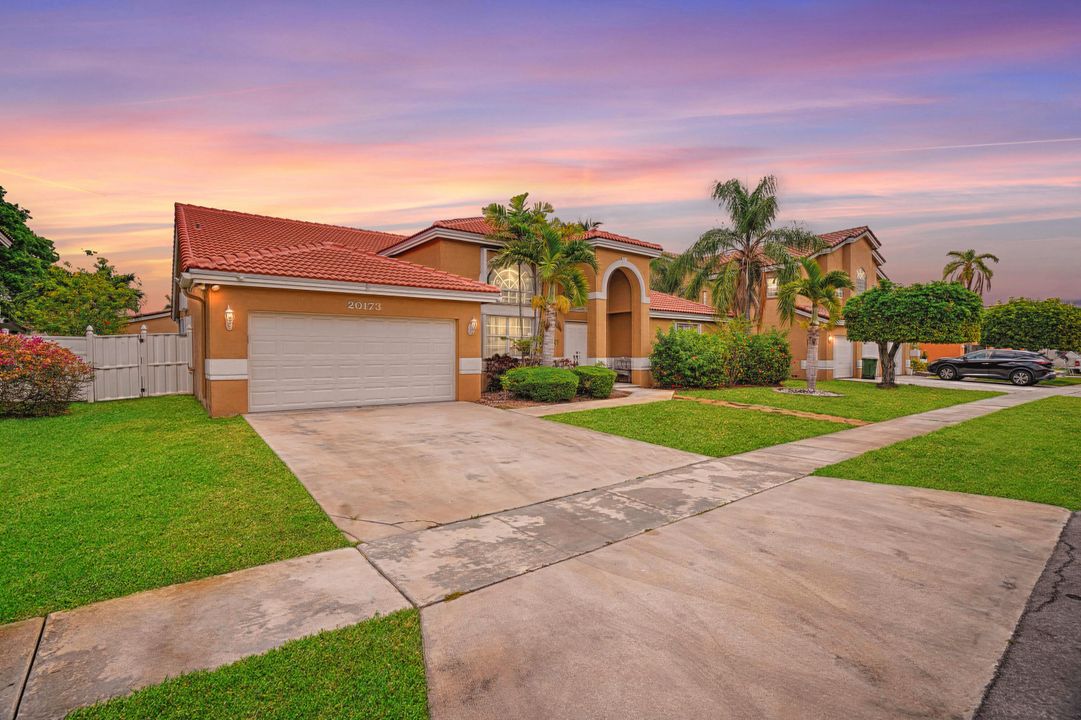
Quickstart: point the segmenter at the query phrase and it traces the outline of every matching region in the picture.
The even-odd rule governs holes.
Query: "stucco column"
[[[586,309],[587,315],[587,356],[592,359],[602,358],[607,364],[607,303],[606,299],[593,298],[588,301]]]

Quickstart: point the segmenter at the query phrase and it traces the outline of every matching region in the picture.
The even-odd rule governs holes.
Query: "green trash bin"
[[[876,377],[877,366],[878,358],[862,358],[862,366],[861,377],[870,379]]]

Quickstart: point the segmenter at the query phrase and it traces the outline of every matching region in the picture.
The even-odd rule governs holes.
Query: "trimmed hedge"
[[[739,328],[726,328],[715,334],[700,334],[693,330],[677,330],[673,327],[667,334],[659,330],[651,356],[652,373],[655,384],[662,387],[679,388],[702,387],[706,388],[730,385],[776,385],[789,377],[792,358],[788,341],[784,335],[776,331],[754,334]]]
[[[599,366],[581,366],[573,369],[579,380],[578,393],[600,399],[604,399],[610,397],[618,374],[613,370]]]
[[[541,402],[554,402],[569,401],[575,396],[579,383],[579,376],[570,370],[551,367],[524,367],[509,370],[504,373],[501,380],[503,389],[517,396]]]

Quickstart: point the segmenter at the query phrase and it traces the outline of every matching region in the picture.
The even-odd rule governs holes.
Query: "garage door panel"
[[[454,325],[452,321],[265,314],[256,313],[249,317],[249,406],[251,411],[451,400],[455,398],[455,378]]]

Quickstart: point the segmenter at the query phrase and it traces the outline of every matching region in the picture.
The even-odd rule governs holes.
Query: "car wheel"
[[[938,375],[941,379],[949,381],[957,378],[957,370],[951,366],[947,365],[942,367],[938,370]]]
[[[1033,377],[1032,373],[1026,370],[1020,369],[1011,373],[1010,380],[1014,385],[1025,386],[1033,384]]]

